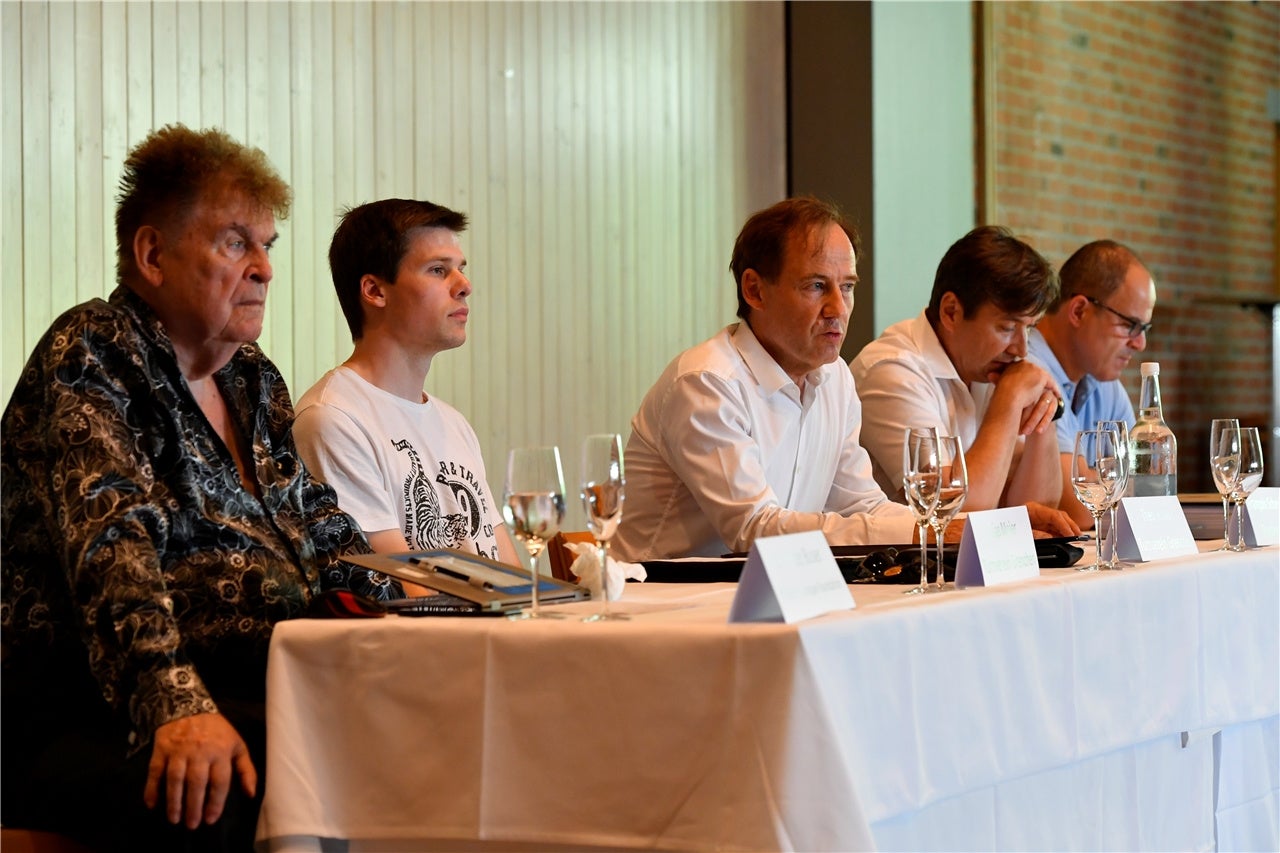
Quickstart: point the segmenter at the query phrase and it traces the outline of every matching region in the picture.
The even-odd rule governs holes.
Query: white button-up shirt
[[[757,537],[821,529],[831,545],[910,542],[914,521],[908,508],[889,502],[872,478],[870,460],[858,441],[862,410],[849,372],[839,360],[807,374],[803,392],[760,344],[746,323],[737,323],[677,357],[648,392],[632,422],[632,432],[626,448],[626,503],[614,550],[621,559],[632,561],[746,551]]]
[[[940,435],[957,435],[966,451],[973,444],[995,387],[989,383],[968,384],[962,380],[923,311],[917,317],[894,324],[868,345],[849,363],[865,411],[861,440],[871,456],[875,480],[888,495],[902,500],[902,456],[905,428],[937,428]]]

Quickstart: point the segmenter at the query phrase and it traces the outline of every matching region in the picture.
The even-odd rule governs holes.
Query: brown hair
[[[942,297],[948,292],[955,293],[966,317],[971,317],[983,304],[990,302],[1003,312],[1014,315],[1032,315],[1042,313],[1057,300],[1059,292],[1058,278],[1047,260],[1026,243],[1018,239],[1006,228],[999,226],[979,226],[951,245],[938,265],[926,315],[932,324],[938,321]]]
[[[225,182],[282,219],[287,218],[292,200],[291,190],[270,164],[264,152],[241,144],[218,128],[194,131],[181,124],[171,124],[153,132],[128,153],[120,181],[115,219],[117,247],[117,278],[123,284],[134,270],[133,241],[139,228],[149,225],[163,230],[179,224],[216,181]]]
[[[468,222],[466,215],[425,200],[385,199],[350,208],[345,211],[332,239],[329,254],[330,270],[337,296],[354,341],[362,338],[364,317],[360,296],[360,282],[364,275],[371,274],[388,283],[395,282],[401,262],[408,251],[411,233],[419,229],[439,227],[459,233],[466,229]]]
[[[858,233],[835,205],[810,196],[787,199],[754,214],[747,220],[736,240],[730,267],[737,285],[738,301],[737,316],[746,320],[750,309],[742,294],[742,276],[747,269],[754,269],[764,280],[773,280],[778,276],[784,264],[786,246],[793,233],[807,234],[818,228],[833,224],[839,225],[860,257]]]
[[[1063,265],[1059,274],[1061,285],[1061,296],[1054,308],[1074,295],[1080,294],[1103,301],[1117,290],[1133,265],[1145,266],[1133,251],[1120,243],[1110,240],[1098,240],[1079,247]]]

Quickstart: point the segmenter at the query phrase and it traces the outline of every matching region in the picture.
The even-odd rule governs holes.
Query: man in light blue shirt
[[[1060,271],[1061,295],[1057,303],[1028,336],[1028,358],[1044,367],[1060,385],[1067,408],[1057,427],[1064,488],[1059,506],[1083,527],[1093,526],[1091,515],[1076,499],[1070,485],[1070,468],[1076,431],[1093,428],[1098,420],[1121,420],[1132,426],[1135,420],[1133,405],[1119,377],[1134,354],[1145,349],[1157,295],[1152,275],[1132,250],[1111,240],[1099,240],[1081,247],[1064,264]]]

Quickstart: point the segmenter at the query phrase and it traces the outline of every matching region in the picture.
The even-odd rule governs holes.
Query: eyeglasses
[[[1091,296],[1086,296],[1087,301],[1093,305],[1106,310],[1128,324],[1127,335],[1132,339],[1149,333],[1153,327],[1153,322],[1145,322],[1117,311]]]

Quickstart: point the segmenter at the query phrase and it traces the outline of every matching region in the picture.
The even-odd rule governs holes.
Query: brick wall
[[[1207,467],[1207,434],[1211,418],[1236,416],[1251,424],[1267,425],[1271,408],[1271,315],[1231,303],[1235,297],[1275,293],[1276,124],[1266,114],[1267,89],[1280,86],[1280,4],[1197,2],[999,2],[990,4],[996,96],[995,121],[994,211],[989,217],[1028,239],[1057,266],[1084,242],[1104,237],[1120,240],[1140,254],[1156,278],[1158,301],[1147,351],[1133,362],[1124,379],[1136,403],[1139,359],[1160,361],[1165,414],[1179,441],[1180,490],[1214,491]]]

